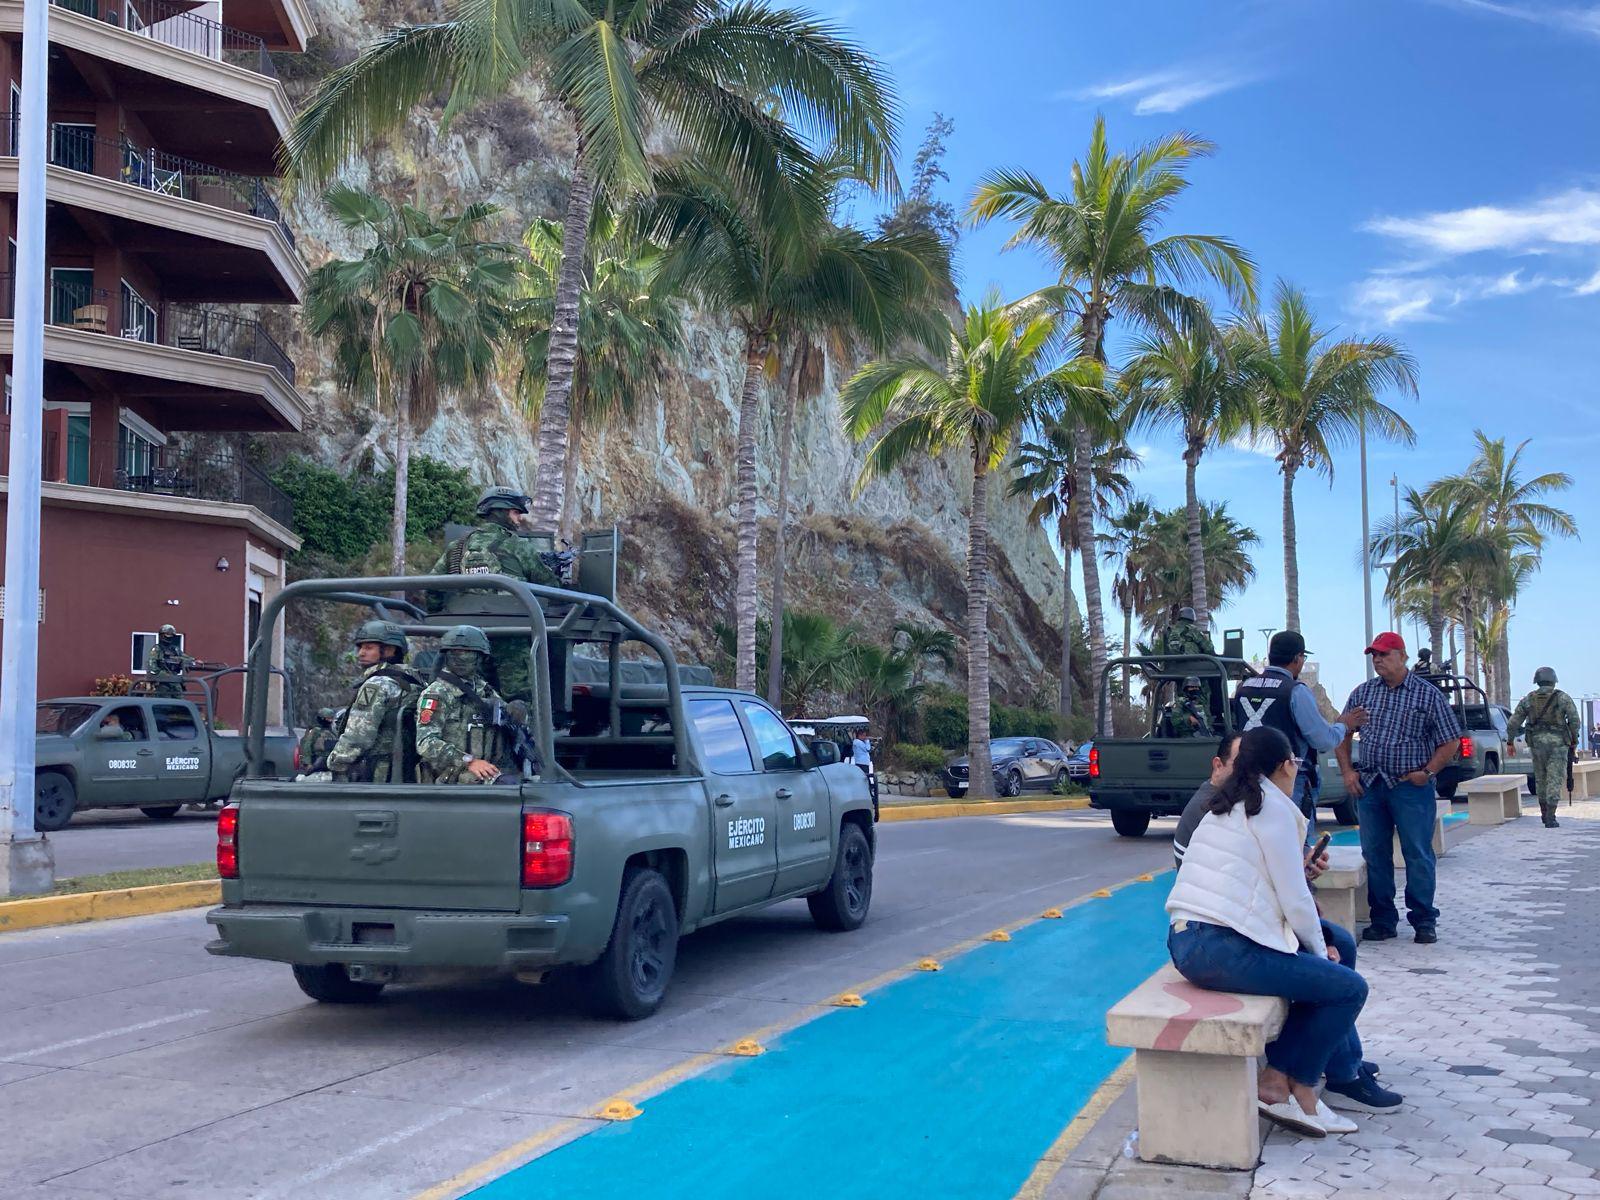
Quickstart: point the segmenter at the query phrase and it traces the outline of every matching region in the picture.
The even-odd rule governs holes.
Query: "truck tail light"
[[[522,818],[522,886],[526,888],[542,888],[563,885],[571,879],[573,867],[573,841],[571,819],[566,814],[549,812],[524,812]]]
[[[1459,744],[1459,751],[1461,759],[1469,759],[1473,756],[1474,750],[1474,742],[1471,736],[1461,736]]]
[[[228,804],[219,811],[217,829],[216,863],[219,877],[223,879],[238,879],[238,829],[239,809],[236,804]]]
[[[1100,775],[1099,752],[1098,748],[1091,747],[1088,757],[1088,774],[1091,779],[1097,779]]]
[[[300,747],[297,742],[293,752],[293,766],[296,774],[300,773],[302,768]]]

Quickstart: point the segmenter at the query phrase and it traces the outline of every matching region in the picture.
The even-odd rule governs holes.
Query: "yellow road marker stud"
[[[916,965],[916,970],[924,972],[936,972],[942,970],[942,964],[936,958],[922,958]]]
[[[1064,916],[1062,909],[1058,907],[1053,907],[1045,910],[1041,915],[1043,919],[1060,919]]]
[[[1150,882],[1154,880],[1154,875],[1149,873],[1138,875],[1137,880],[1141,882]]]
[[[857,993],[844,993],[837,996],[831,1001],[832,1005],[837,1007],[852,1008],[864,1007],[866,1003],[865,999]]]
[[[1008,942],[1012,939],[1010,933],[1004,930],[995,930],[985,936],[985,940],[992,942]]]
[[[598,1110],[596,1116],[601,1119],[612,1121],[630,1121],[642,1115],[642,1110],[627,1100],[619,1099],[613,1099]]]
[[[1102,888],[1091,893],[1094,898],[1109,898],[1112,894],[1109,889]]]
[[[765,1052],[765,1047],[753,1039],[746,1038],[739,1041],[731,1047],[728,1053],[734,1056],[749,1057],[759,1056]]]

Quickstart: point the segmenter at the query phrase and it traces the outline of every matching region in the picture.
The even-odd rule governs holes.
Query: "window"
[[[19,125],[21,110],[21,89],[16,83],[11,83],[9,88],[11,118],[8,124],[8,133],[4,152],[10,156],[17,156],[19,152]],[[14,260],[11,268],[14,273]]]
[[[757,703],[746,701],[743,705],[747,719],[755,736],[764,769],[771,771],[795,770],[799,768],[799,750],[790,729],[767,708]]]
[[[163,740],[191,740],[199,736],[199,731],[195,722],[194,714],[185,706],[168,704],[154,706],[154,719],[159,737]]]
[[[246,627],[246,638],[245,649],[247,654],[259,636],[263,602],[262,594],[258,591],[252,590],[249,594],[247,602]]]
[[[86,486],[90,480],[90,462],[91,418],[87,415],[69,415],[67,422],[67,443],[66,482]]]
[[[50,299],[48,317],[50,324],[73,326],[79,324],[79,311],[90,307],[94,299],[93,270],[89,268],[58,268],[50,270]],[[85,313],[82,317],[83,327],[104,331],[104,313],[102,305],[99,313]]]
[[[98,705],[82,703],[41,703],[36,706],[36,734],[57,734],[72,736],[98,709]]]
[[[691,714],[703,748],[707,768],[719,774],[747,773],[755,770],[747,741],[731,702],[726,700],[704,700],[690,702]]]
[[[165,447],[164,436],[156,433],[153,428],[129,413],[123,413],[118,430],[118,465],[121,483],[135,489],[153,487],[158,481],[154,478],[162,463],[162,452]]]
[[[148,737],[143,711],[139,706],[127,705],[112,710],[103,717],[100,724],[102,728],[119,725],[124,733],[130,735],[121,740],[132,741],[144,741]]]
[[[154,632],[134,632],[131,636],[131,659],[130,668],[132,675],[145,675],[145,663],[149,649],[158,643],[158,634]],[[178,636],[178,647],[180,651],[184,648],[185,636],[181,632]]]

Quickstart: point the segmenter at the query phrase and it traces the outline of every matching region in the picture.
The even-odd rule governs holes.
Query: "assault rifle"
[[[518,720],[503,700],[496,700],[491,707],[488,723],[500,732],[512,757],[520,765],[524,779],[537,777],[541,771],[541,761],[536,742],[526,724]]]

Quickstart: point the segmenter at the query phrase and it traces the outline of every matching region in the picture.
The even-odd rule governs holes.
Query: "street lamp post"
[[[1360,418],[1359,435],[1362,545],[1362,575],[1364,600],[1365,644],[1370,646],[1374,635],[1372,600],[1372,575],[1370,521],[1368,495],[1367,448],[1365,412]],[[1374,674],[1371,655],[1364,655],[1366,678],[1370,680]]]
[[[0,652],[0,896],[46,892],[54,883],[51,847],[34,829],[35,721],[39,611],[41,471],[45,254],[45,178],[47,114],[48,0],[23,0],[19,157],[13,351],[4,578],[3,648]]]

